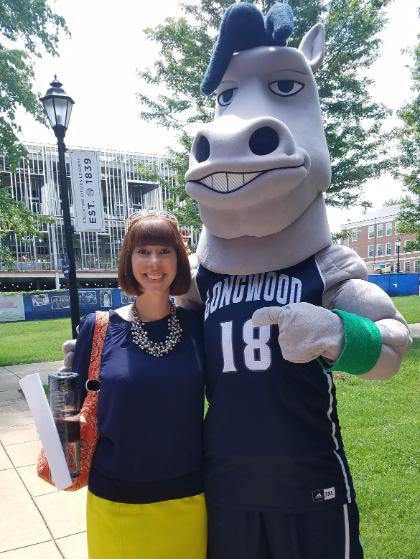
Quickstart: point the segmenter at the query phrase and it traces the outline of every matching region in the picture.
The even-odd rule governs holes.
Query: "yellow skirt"
[[[178,499],[146,504],[130,504],[114,502],[98,497],[88,490],[87,497],[87,531],[89,559],[168,559],[172,558],[193,559],[205,559],[207,543],[207,518],[204,494]]]

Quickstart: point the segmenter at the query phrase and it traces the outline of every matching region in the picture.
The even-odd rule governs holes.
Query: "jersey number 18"
[[[245,366],[251,371],[265,371],[271,366],[271,350],[268,344],[270,339],[271,331],[270,326],[254,327],[250,318],[243,324],[242,331],[242,336],[244,344],[243,353]],[[233,331],[234,325],[233,321],[229,321],[220,323],[221,329],[223,364],[223,373],[237,372],[235,361],[233,342]],[[254,335],[258,332],[258,336]]]

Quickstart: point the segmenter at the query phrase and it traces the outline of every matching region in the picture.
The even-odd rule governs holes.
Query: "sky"
[[[158,47],[147,39],[141,30],[161,24],[165,17],[181,15],[180,3],[176,0],[154,0],[150,2],[140,2],[136,0],[120,0],[116,3],[99,0],[49,0],[54,12],[64,16],[71,33],[71,37],[62,36],[59,46],[60,57],[45,56],[34,61],[34,90],[43,95],[56,73],[66,91],[75,102],[66,140],[67,146],[164,154],[169,146],[176,147],[176,134],[153,124],[142,122],[139,117],[140,106],[136,96],[142,86],[137,70],[151,67],[158,54]],[[401,50],[415,45],[419,26],[416,10],[420,0],[395,0],[389,9],[389,22],[381,36],[383,43],[380,50],[380,59],[372,66],[371,74],[376,83],[371,91],[373,98],[394,111],[411,98],[409,69],[405,66],[411,63],[410,56],[401,54]],[[380,207],[387,199],[399,197],[402,186],[389,176],[384,176],[377,181],[370,181],[365,190],[365,198],[371,201],[374,207]],[[22,128],[21,140],[53,144],[55,140],[52,130],[36,122],[28,115],[19,112],[18,120]],[[336,231],[348,220],[361,215],[361,208],[339,210],[328,208],[331,231]],[[388,125],[396,122],[395,116]]]

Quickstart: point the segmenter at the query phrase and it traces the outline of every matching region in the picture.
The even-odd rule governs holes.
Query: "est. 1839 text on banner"
[[[73,195],[75,218],[75,230],[79,232],[86,231],[96,232],[104,230],[103,207],[101,185],[101,170],[99,158],[99,153],[92,151],[70,151],[70,172]]]

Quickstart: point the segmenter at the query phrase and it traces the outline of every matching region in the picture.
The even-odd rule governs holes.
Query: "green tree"
[[[25,152],[18,139],[20,129],[16,122],[16,111],[18,107],[22,107],[39,121],[44,122],[42,106],[32,88],[32,81],[34,76],[31,55],[41,57],[43,50],[52,55],[57,55],[57,46],[60,30],[68,31],[63,17],[53,13],[46,0],[3,0],[0,4],[0,147],[8,157],[13,166]],[[19,48],[13,48],[16,43],[22,46]]]
[[[19,240],[30,240],[31,237],[39,237],[43,224],[52,223],[52,219],[45,216],[41,216],[31,212],[26,208],[23,202],[16,202],[12,197],[8,188],[5,187],[0,184],[0,263],[12,269],[14,261],[14,257],[8,246],[3,242],[6,236],[12,231],[15,237]]]
[[[326,58],[317,78],[332,164],[333,176],[326,200],[330,205],[345,207],[359,202],[361,190],[366,179],[378,176],[387,166],[381,124],[387,113],[384,107],[372,101],[367,90],[371,80],[366,76],[371,65],[378,55],[379,34],[385,22],[384,9],[390,0],[289,0],[295,19],[295,31],[289,46],[297,46],[304,34],[315,22],[322,21],[326,25],[327,37]],[[184,16],[179,18],[168,18],[156,28],[145,30],[147,37],[160,45],[160,54],[153,67],[140,72],[140,77],[151,90],[150,94],[139,94],[139,100],[142,105],[141,117],[162,126],[179,130],[181,150],[176,156],[175,168],[179,173],[186,168],[191,140],[186,131],[188,125],[198,121],[212,120],[214,97],[207,98],[200,92],[200,83],[210,57],[222,14],[232,2],[231,0],[197,0],[183,4]],[[258,3],[265,13],[275,1],[265,0]],[[179,176],[179,199],[185,199],[183,178]]]
[[[333,243],[336,244],[340,244],[342,240],[343,241],[344,241],[351,238],[352,232],[350,229],[344,229],[339,232],[335,233],[331,235]]]
[[[420,250],[420,41],[414,51],[414,62],[412,70],[412,90],[414,94],[413,100],[405,105],[398,113],[402,121],[402,126],[397,132],[399,147],[399,158],[394,175],[402,180],[407,193],[400,201],[400,212],[398,218],[398,230],[402,233],[415,233],[415,240],[407,243],[407,250]]]
[[[1,0],[0,5],[0,150],[6,155],[13,170],[16,166],[20,157],[27,153],[17,137],[21,130],[16,121],[17,108],[21,107],[41,122],[45,122],[42,111],[42,106],[32,88],[33,73],[32,56],[40,57],[43,51],[56,56],[60,31],[68,32],[64,18],[53,13],[46,0]],[[12,265],[14,257],[2,241],[11,229],[18,239],[22,239],[39,233],[40,223],[48,220],[29,211],[24,205],[13,200],[9,188],[0,183],[0,246],[0,259],[3,264]],[[13,48],[19,43],[19,48]]]
[[[187,196],[185,196],[185,192],[179,188],[179,184],[184,182],[184,177],[186,170],[186,161],[183,154],[170,150],[169,157],[170,168],[173,173],[172,178],[164,177],[158,167],[150,164],[140,164],[137,169],[143,180],[154,182],[164,187],[170,193],[171,197],[164,202],[165,207],[176,216],[180,224],[194,227],[198,232],[201,228],[201,220],[199,216],[198,207],[196,202]]]

